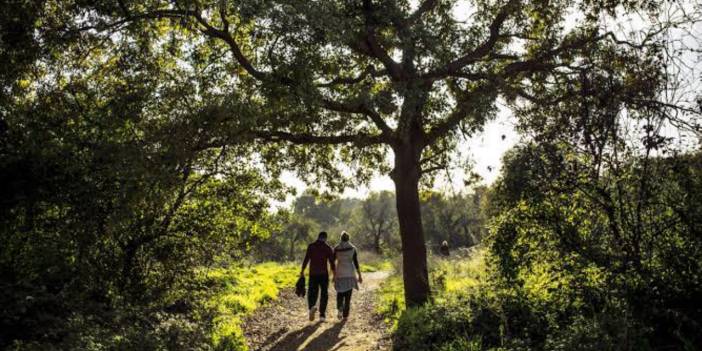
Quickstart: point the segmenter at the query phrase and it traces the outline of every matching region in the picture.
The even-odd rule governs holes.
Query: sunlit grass
[[[366,263],[362,263],[360,264],[362,273],[363,272],[371,273],[373,272],[384,271],[391,271],[393,270],[393,266],[391,261],[387,260],[382,260],[384,261],[375,262],[367,264]]]
[[[381,271],[393,271],[394,269],[392,262],[387,256],[384,256],[374,252],[366,251],[361,250],[358,254],[359,262],[361,267],[361,271],[369,273]]]
[[[469,289],[476,288],[486,280],[486,270],[483,251],[476,251],[473,255],[468,258],[442,259],[435,261],[436,267],[432,269],[433,280],[437,283],[443,273],[445,277],[443,282],[442,291],[438,291],[438,295],[464,292]]]
[[[484,250],[475,251],[469,258],[456,256],[445,258],[434,256],[429,258],[430,276],[433,300],[437,302],[443,302],[476,289],[486,282],[487,278]],[[377,306],[377,312],[385,317],[386,322],[396,325],[399,318],[405,308],[405,301],[401,270],[397,268],[396,273],[383,282],[379,290]]]
[[[376,311],[385,318],[385,321],[394,325],[397,321],[402,311],[405,307],[404,291],[403,288],[402,278],[400,274],[394,274],[387,279],[381,284],[377,298]]]
[[[293,287],[298,277],[299,266],[292,264],[264,263],[249,267],[223,268],[212,270],[206,273],[206,280],[221,291],[207,302],[208,306],[217,312],[214,322],[214,326],[212,334],[212,341],[217,350],[248,350],[241,327],[242,318],[252,313],[260,306],[277,298],[281,288]]]

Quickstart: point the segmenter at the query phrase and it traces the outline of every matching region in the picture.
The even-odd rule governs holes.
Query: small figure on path
[[[337,292],[337,306],[339,319],[344,319],[348,318],[350,310],[352,292],[354,288],[359,289],[358,283],[362,283],[362,277],[355,246],[349,242],[350,236],[344,231],[341,235],[341,242],[334,248],[334,252],[336,263],[336,270],[334,278],[335,289]],[[354,270],[357,274],[358,278],[355,277]]]
[[[450,255],[449,248],[447,241],[443,241],[440,247],[440,253],[442,256],[446,256],[446,257]]]
[[[304,278],[304,272],[308,263],[310,264],[308,288],[308,298],[309,320],[313,321],[317,310],[316,303],[319,296],[319,313],[321,322],[325,320],[328,297],[328,291],[329,279],[327,263],[331,266],[332,273],[335,273],[334,256],[333,248],[326,243],[327,233],[323,231],[320,232],[317,240],[308,246],[300,274]]]

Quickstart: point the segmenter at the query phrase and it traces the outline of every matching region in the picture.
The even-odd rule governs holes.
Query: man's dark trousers
[[[308,290],[308,309],[310,309],[317,304],[316,303],[319,294],[319,307],[320,317],[325,317],[328,298],[328,291],[329,279],[328,275],[310,275],[309,279]]]

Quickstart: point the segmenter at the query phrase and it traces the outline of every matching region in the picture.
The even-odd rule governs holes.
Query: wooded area
[[[219,1],[175,0],[121,1],[25,0],[4,3],[0,12],[0,314],[0,348],[15,349],[232,349],[220,340],[222,305],[210,302],[235,280],[231,269],[269,261],[296,261],[319,230],[351,232],[358,246],[389,261],[398,256],[399,277],[386,283],[396,349],[461,350],[471,349],[520,350],[699,350],[702,346],[702,229],[701,76],[702,5],[695,1],[615,0],[601,1],[489,0]],[[451,194],[434,189],[437,178],[466,164],[459,150],[502,110],[511,111],[521,141],[504,156],[500,177],[492,184],[483,184],[466,169],[465,187]],[[479,283],[449,286],[445,281],[467,273],[427,263],[444,239],[453,247],[481,246]],[[364,200],[339,196],[344,189],[363,186],[379,175],[389,175],[396,190],[372,192]],[[289,207],[272,208],[294,192],[280,177],[291,171],[310,185]]]

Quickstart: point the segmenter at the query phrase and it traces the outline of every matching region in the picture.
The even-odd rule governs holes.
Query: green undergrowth
[[[373,272],[384,271],[391,271],[393,270],[393,266],[391,261],[387,260],[386,260],[381,261],[367,264],[366,263],[362,263],[360,264],[362,273],[363,272],[371,273]]]
[[[429,258],[430,272],[430,278],[432,289],[432,299],[435,304],[442,304],[449,303],[466,294],[479,288],[486,280],[486,273],[483,251],[477,251],[469,257],[455,256],[448,258],[433,256]],[[382,284],[379,290],[377,308],[377,312],[384,316],[386,321],[396,329],[397,324],[405,309],[404,291],[400,269],[395,269],[394,273],[386,280]]]
[[[492,268],[492,256],[486,251],[477,251],[467,258],[453,257],[449,259],[431,258],[430,263],[430,282],[432,289],[432,300],[421,307],[405,308],[401,275],[394,274],[380,286],[378,297],[378,310],[392,326],[393,348],[397,350],[453,351],[482,350],[502,351],[541,350],[563,351],[570,350],[592,351],[597,350],[654,350],[643,323],[632,317],[625,301],[607,293],[608,285],[601,269],[589,267],[568,273],[544,263],[535,264],[528,269],[522,270],[516,275],[519,283],[510,285],[500,280]],[[690,340],[685,347],[679,350],[697,350]],[[572,264],[564,260],[563,265]]]
[[[361,267],[361,271],[364,272],[369,273],[381,271],[393,271],[394,267],[392,261],[389,257],[376,253],[362,250],[358,254],[358,259]]]
[[[283,264],[270,262],[247,267],[223,268],[212,270],[206,273],[206,281],[219,290],[207,303],[208,307],[216,311],[211,337],[216,350],[248,350],[241,326],[243,317],[251,314],[259,307],[277,298],[281,289],[293,287],[298,277],[299,266],[292,264]]]

